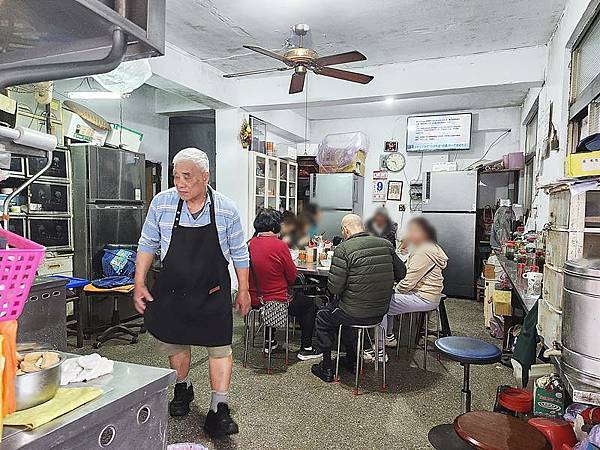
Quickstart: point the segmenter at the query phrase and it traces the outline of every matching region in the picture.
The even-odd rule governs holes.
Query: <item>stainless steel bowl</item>
[[[22,374],[16,376],[15,386],[16,404],[16,410],[18,411],[30,408],[38,405],[50,400],[55,396],[60,384],[61,374],[61,365],[65,358],[60,352],[52,351],[59,355],[59,362],[54,365],[37,372]]]

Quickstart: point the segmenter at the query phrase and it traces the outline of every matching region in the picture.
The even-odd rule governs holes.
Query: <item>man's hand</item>
[[[242,316],[246,316],[251,308],[251,298],[248,290],[241,290],[237,292],[235,306]]]
[[[134,291],[133,296],[135,309],[141,314],[145,314],[144,313],[146,306],[146,302],[153,301],[153,299],[150,293],[145,284],[136,284],[134,287]]]

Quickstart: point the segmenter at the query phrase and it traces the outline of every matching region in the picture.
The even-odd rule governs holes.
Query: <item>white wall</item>
[[[570,50],[567,46],[575,31],[584,19],[590,16],[589,12],[599,4],[598,0],[570,0],[554,34],[548,45],[545,84],[541,90],[537,89],[530,91],[522,112],[522,122],[527,116],[539,92],[538,137],[538,153],[542,148],[544,139],[547,135],[547,112],[551,103],[553,104],[552,122],[557,129],[561,150],[551,153],[549,158],[536,165],[538,174],[537,185],[541,186],[560,178],[564,177],[564,159],[567,153],[567,138],[570,72]],[[534,204],[536,209],[534,219],[536,227],[539,231],[548,220],[548,196],[542,191],[538,191]],[[522,133],[523,147],[525,139],[524,133]]]
[[[146,155],[146,159],[155,162],[162,163],[163,189],[166,189],[168,180],[168,144],[169,140],[168,129],[169,124],[168,117],[155,113],[155,88],[144,85],[132,93],[130,97],[122,100],[122,117],[123,125],[143,133],[143,139],[139,150]],[[77,102],[89,108],[110,122],[120,123],[120,102],[116,100],[77,100]],[[85,82],[81,86],[81,79],[58,81],[55,88],[58,92],[65,94],[73,90],[90,90]],[[99,89],[97,84],[92,81],[94,89]],[[57,96],[61,101],[65,97]]]
[[[491,148],[485,159],[489,161],[499,159],[503,154],[519,151],[521,110],[517,107],[473,110],[472,142],[470,151],[460,152],[438,152],[424,154],[422,158],[420,153],[408,153],[405,171],[389,175],[389,180],[399,180],[404,182],[402,202],[386,202],[386,206],[395,221],[400,224],[410,219],[408,185],[410,180],[421,178],[420,174],[431,169],[432,165],[437,162],[452,161],[457,160],[459,170],[480,159],[490,144],[509,128],[511,132]],[[326,120],[311,121],[311,142],[316,143],[321,141],[325,135],[332,133],[363,131],[369,137],[370,147],[366,162],[364,216],[369,217],[376,209],[384,204],[380,202],[372,203],[372,173],[379,168],[380,157],[383,153],[384,140],[396,140],[399,144],[399,149],[406,157],[405,144],[407,115],[370,118]],[[406,213],[400,213],[397,206],[402,203],[406,205]]]

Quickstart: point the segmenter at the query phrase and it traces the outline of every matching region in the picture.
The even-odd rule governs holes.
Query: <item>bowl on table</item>
[[[330,259],[324,259],[320,260],[320,265],[321,265],[323,269],[327,269],[328,270],[330,269],[332,260]]]
[[[15,383],[16,410],[18,411],[31,408],[51,400],[55,396],[60,384],[61,376],[61,365],[65,358],[61,353],[54,351],[49,351],[49,353],[55,353],[58,357],[58,361],[49,366],[34,372],[21,373],[16,376]],[[27,354],[35,352],[24,352],[20,354],[25,357]],[[35,353],[45,353],[36,350]]]

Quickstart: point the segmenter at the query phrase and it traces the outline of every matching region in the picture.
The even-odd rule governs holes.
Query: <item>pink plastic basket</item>
[[[45,248],[41,245],[24,238],[0,227],[0,237],[6,238],[9,248],[0,250],[0,321],[16,320],[21,314],[28,297],[29,292],[36,275],[37,270],[42,261],[45,254]]]

